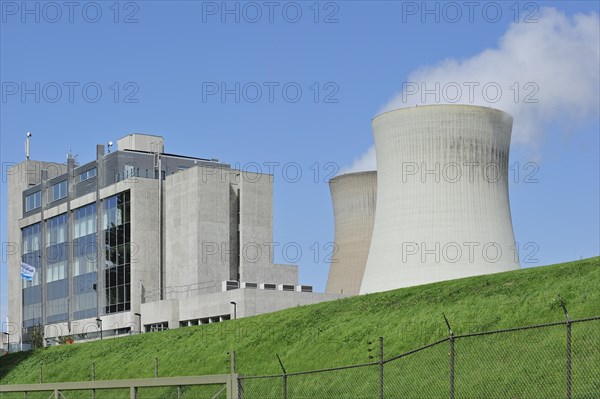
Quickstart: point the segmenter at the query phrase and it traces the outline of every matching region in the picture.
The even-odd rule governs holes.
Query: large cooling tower
[[[335,247],[330,268],[326,291],[328,293],[358,294],[361,284],[370,246],[375,214],[377,171],[344,174],[333,178],[329,181],[334,211],[335,233]]]
[[[360,293],[370,293],[452,279],[512,270],[520,268],[515,246],[509,203],[507,178],[512,117],[504,112],[486,107],[459,105],[434,105],[396,110],[378,115],[372,122],[377,158],[378,189],[376,214],[371,245]]]

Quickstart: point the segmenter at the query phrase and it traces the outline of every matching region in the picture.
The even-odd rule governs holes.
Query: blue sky
[[[465,2],[455,2],[461,14],[441,2],[427,2],[434,15],[421,8],[423,2],[290,2],[256,3],[183,1],[75,2],[71,10],[61,2],[54,3],[1,1],[0,48],[0,80],[2,84],[0,119],[0,154],[2,166],[23,160],[24,133],[32,131],[32,159],[63,162],[70,149],[82,164],[94,158],[95,145],[135,132],[163,135],[167,152],[218,159],[251,170],[256,162],[267,172],[268,163],[275,162],[274,204],[274,241],[283,245],[294,242],[302,251],[301,257],[275,249],[276,262],[295,261],[300,267],[300,281],[323,291],[329,269],[327,244],[333,240],[333,217],[327,178],[340,170],[359,169],[370,162],[368,152],[373,143],[370,119],[396,99],[408,80],[443,74],[447,68],[462,79],[484,84],[495,79],[507,85],[516,74],[520,93],[513,105],[505,100],[515,93],[506,86],[498,107],[516,115],[510,162],[515,173],[511,179],[510,200],[515,234],[520,246],[535,242],[535,254],[522,251],[522,267],[532,267],[598,255],[600,251],[598,77],[580,66],[600,67],[597,53],[587,51],[584,34],[569,26],[543,33],[543,17],[578,27],[578,13],[591,19],[582,27],[596,34],[599,2],[477,2],[471,16]],[[0,222],[3,257],[0,274],[0,318],[6,316],[6,183],[3,175],[0,200]],[[537,85],[540,102],[522,105],[524,96],[533,83]],[[527,67],[505,74],[512,57],[527,59]],[[507,63],[485,62],[486,56],[496,48]],[[502,51],[501,39],[509,32],[513,42]],[[533,38],[516,49],[521,37]],[[546,6],[557,10],[550,18]],[[35,93],[22,96],[24,87]],[[295,176],[299,165],[302,176]]]

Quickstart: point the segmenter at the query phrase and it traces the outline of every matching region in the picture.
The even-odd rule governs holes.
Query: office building
[[[11,246],[8,250],[9,282],[9,327],[11,343],[27,347],[37,326],[44,326],[44,338],[50,344],[65,336],[80,340],[215,322],[269,312],[289,307],[335,299],[340,295],[312,293],[312,287],[299,285],[297,266],[273,264],[272,209],[272,176],[236,170],[216,160],[165,153],[163,137],[132,133],[118,140],[116,151],[97,145],[95,160],[79,165],[73,156],[68,157],[66,164],[29,160],[15,165],[8,171],[8,235]],[[30,282],[21,275],[29,270],[35,270]]]

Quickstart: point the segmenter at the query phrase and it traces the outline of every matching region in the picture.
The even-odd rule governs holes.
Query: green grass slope
[[[160,377],[228,373],[227,351],[236,350],[238,372],[245,375],[277,374],[281,372],[275,353],[279,354],[289,372],[316,369],[368,362],[367,341],[384,336],[386,358],[447,337],[447,331],[442,314],[446,315],[456,335],[461,334],[564,320],[564,315],[556,295],[562,295],[572,319],[600,315],[600,256],[574,262],[438,283],[343,299],[227,322],[73,345],[53,347],[5,356],[0,361],[0,384],[35,383],[39,381],[39,365],[44,364],[44,382],[90,380],[91,363],[95,362],[97,380],[153,377],[154,358],[159,357]],[[528,330],[520,334],[511,333],[457,341],[457,390],[468,379],[472,397],[482,397],[492,378],[500,396],[525,397],[527,383],[519,384],[524,375],[536,378],[537,369],[541,370],[539,378],[548,378],[548,391],[542,396],[551,397],[553,392],[564,394],[562,374],[550,375],[548,369],[564,367],[564,325],[547,332]],[[428,397],[439,390],[441,398],[447,382],[447,345],[439,346],[414,355],[404,363],[408,367],[399,371],[400,361],[388,363],[390,383],[395,377],[400,385],[413,381],[404,388],[418,397],[419,392]],[[574,345],[599,346],[600,321],[573,325]],[[580,366],[593,367],[599,353],[590,349],[590,355],[574,359],[574,384]],[[600,394],[600,382],[591,382],[577,397],[593,397]],[[359,380],[372,378],[355,374],[351,379],[353,383],[368,387]],[[358,391],[342,393],[338,397],[363,396]],[[376,397],[378,391],[366,391],[364,395]]]

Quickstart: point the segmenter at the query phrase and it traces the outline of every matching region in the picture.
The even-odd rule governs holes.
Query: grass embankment
[[[563,320],[563,311],[557,298],[558,293],[565,300],[571,319],[600,315],[600,256],[580,261],[413,287],[382,293],[359,296],[221,323],[80,344],[60,346],[5,356],[0,361],[0,384],[34,383],[39,381],[39,365],[44,364],[44,382],[89,380],[92,362],[96,364],[96,379],[153,378],[154,358],[159,357],[160,377],[228,373],[227,351],[236,350],[238,372],[245,375],[277,374],[281,372],[275,353],[279,354],[289,372],[368,362],[367,341],[384,336],[386,358],[446,337],[447,331],[442,314],[447,316],[456,335],[460,334]],[[560,350],[564,350],[564,326],[559,326],[550,337],[539,339],[538,330],[532,330],[523,342],[511,344],[508,337],[496,338],[480,338],[467,348],[467,342],[457,341],[457,390],[469,380],[471,394],[487,396],[476,388],[489,386],[489,379],[505,375],[516,394],[523,391],[513,381],[524,373],[530,376],[538,369],[566,363]],[[446,383],[446,360],[426,358],[434,353],[446,355],[449,350],[436,348],[414,356],[414,367],[403,372],[405,376],[413,375],[417,385],[440,384],[440,396]],[[494,342],[504,342],[504,350],[514,352],[509,356],[494,349]],[[556,387],[563,394],[564,381],[557,380]],[[583,341],[577,337],[574,324],[574,345]],[[538,344],[534,355],[526,351]],[[419,392],[417,388],[406,386],[413,392]],[[585,362],[596,360],[597,353]],[[464,365],[471,356],[471,366]],[[389,379],[396,378],[390,370]],[[597,335],[589,342],[600,340]],[[431,382],[425,376],[431,372]],[[377,397],[377,391],[368,396]],[[543,367],[543,362],[553,363]],[[482,356],[487,350],[490,356]]]

